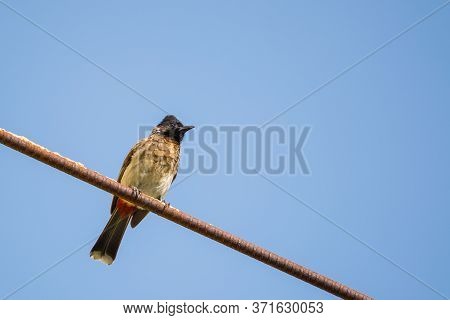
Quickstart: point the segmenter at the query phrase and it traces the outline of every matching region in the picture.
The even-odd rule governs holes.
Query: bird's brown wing
[[[120,171],[117,180],[120,183],[124,173],[126,169],[130,163],[132,158],[136,151],[146,140],[147,139],[142,139],[144,140],[141,140],[133,146],[129,152],[124,160]],[[114,211],[117,203],[118,197],[114,196],[112,201],[111,208],[111,215]]]
[[[130,224],[132,228],[135,228],[146,216],[149,212],[148,210],[144,210],[138,209],[132,216],[132,218]]]

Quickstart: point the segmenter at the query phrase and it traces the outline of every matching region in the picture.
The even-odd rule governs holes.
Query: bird
[[[194,128],[194,126],[184,126],[174,115],[166,115],[160,123],[153,128],[149,136],[137,142],[128,153],[122,165],[117,181],[122,184],[132,188],[136,192],[141,192],[147,195],[163,201],[170,187],[177,175],[180,157],[180,145],[186,132]],[[111,215],[108,222],[90,252],[90,257],[111,266],[115,259],[124,234],[129,224],[134,229],[145,217],[150,212],[114,195],[111,206]]]

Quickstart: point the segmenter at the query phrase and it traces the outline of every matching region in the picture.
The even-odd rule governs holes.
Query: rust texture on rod
[[[101,189],[124,199],[138,206],[149,210],[160,216],[242,253],[330,293],[344,299],[356,299],[367,300],[372,298],[364,294],[276,254],[203,221],[173,207],[167,206],[162,202],[142,193],[136,195],[132,188],[124,186],[116,181],[86,167],[82,164],[62,156],[30,141],[24,137],[18,136],[0,128],[0,142],[13,149],[77,178]]]

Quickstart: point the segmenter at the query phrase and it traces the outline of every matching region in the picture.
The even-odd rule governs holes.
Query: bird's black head
[[[153,132],[159,134],[163,135],[172,139],[180,143],[182,140],[186,132],[194,128],[194,126],[184,126],[176,117],[172,115],[168,115],[155,127]]]

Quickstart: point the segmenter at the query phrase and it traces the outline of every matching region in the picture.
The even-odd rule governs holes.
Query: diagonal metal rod
[[[301,280],[341,298],[349,299],[369,300],[373,298],[318,273],[245,240],[190,215],[142,193],[137,195],[132,188],[122,185],[116,181],[86,167],[82,164],[62,156],[28,140],[24,137],[18,136],[0,128],[0,140],[2,144],[77,178],[105,191],[124,199],[138,206],[149,210],[162,217],[231,248]]]

